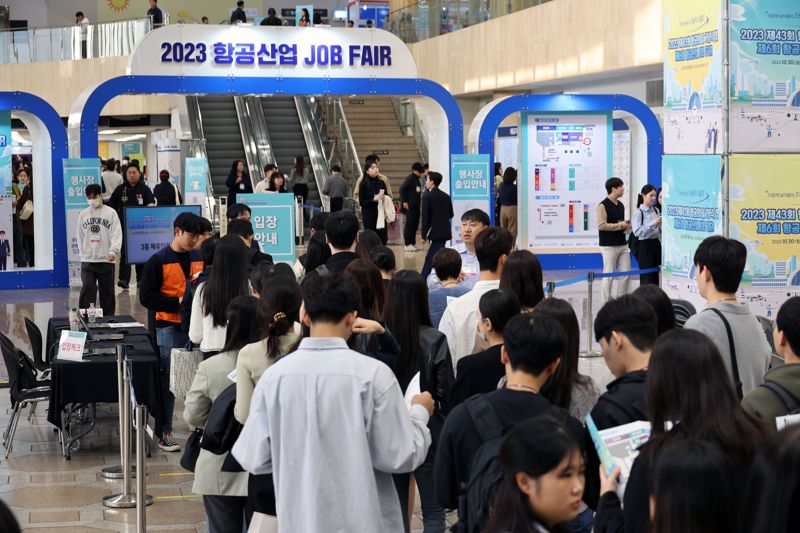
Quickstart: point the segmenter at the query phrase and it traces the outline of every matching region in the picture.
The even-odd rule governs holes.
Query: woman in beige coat
[[[243,347],[258,338],[258,323],[256,317],[258,299],[252,296],[238,296],[229,303],[226,313],[227,324],[225,345],[220,353],[202,362],[199,366],[191,387],[185,398],[184,420],[193,428],[205,426],[213,401],[224,391],[233,384],[230,375],[236,368],[238,351]],[[233,531],[241,532],[244,525],[250,518],[246,513],[248,490],[248,472],[229,472],[222,469],[229,454],[217,455],[201,448],[196,465],[193,492],[202,495],[210,533]]]

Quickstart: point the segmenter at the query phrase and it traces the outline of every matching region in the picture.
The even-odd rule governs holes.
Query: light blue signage
[[[453,243],[463,242],[460,235],[460,219],[464,212],[475,208],[483,210],[492,218],[492,183],[493,179],[490,169],[490,159],[488,154],[452,154],[451,159],[451,197],[453,204],[454,216],[451,222],[453,230]]]
[[[293,263],[295,259],[295,196],[290,193],[281,193],[277,194],[243,194],[237,195],[237,201],[246,205],[251,208],[251,221],[254,231],[254,238],[259,244],[263,252],[270,254],[275,262],[284,262]]]
[[[100,159],[96,158],[63,159],[65,211],[67,225],[68,265],[70,286],[80,286],[80,252],[77,237],[77,225],[80,212],[88,206],[85,189],[89,184],[101,184],[100,167]]]
[[[183,197],[186,204],[203,204],[206,198],[207,188],[206,184],[208,164],[206,158],[185,158],[185,173]]]
[[[11,130],[11,112],[7,110],[0,110],[0,192],[4,194],[10,193],[12,182],[12,153]]]

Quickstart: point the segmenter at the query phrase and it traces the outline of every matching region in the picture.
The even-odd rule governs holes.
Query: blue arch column
[[[27,113],[37,118],[49,133],[51,146],[47,147],[33,145],[35,150],[50,150],[52,199],[50,218],[52,222],[53,256],[53,268],[49,270],[0,271],[0,290],[55,287],[67,286],[68,282],[66,223],[62,160],[68,157],[67,133],[61,118],[52,106],[44,100],[32,94],[20,92],[0,92],[0,109]],[[45,209],[36,209],[34,217],[48,216]]]
[[[427,79],[373,78],[253,78],[157,76],[122,76],[107,81],[98,86],[88,98],[82,110],[80,122],[80,151],[83,158],[97,157],[98,123],[101,112],[108,102],[116,96],[131,94],[225,94],[236,95],[259,94],[279,94],[303,96],[324,95],[426,96],[436,101],[443,108],[448,120],[450,153],[463,153],[463,121],[460,109],[454,97],[441,85]]]

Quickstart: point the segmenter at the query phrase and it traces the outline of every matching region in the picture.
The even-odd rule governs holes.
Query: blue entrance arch
[[[491,169],[494,164],[495,142],[495,134],[501,123],[511,114],[522,111],[535,112],[590,112],[623,111],[634,115],[644,126],[647,137],[647,160],[648,182],[660,188],[662,180],[663,139],[660,125],[656,116],[646,104],[635,98],[625,95],[563,95],[529,94],[508,97],[497,103],[487,114],[480,128],[478,139],[478,152],[489,155]],[[539,256],[546,268],[597,267],[601,262],[599,254],[544,254]],[[494,211],[494,199],[492,195],[492,211]]]
[[[80,152],[82,158],[94,158],[98,156],[98,123],[101,112],[108,102],[116,96],[134,94],[224,94],[237,95],[260,94],[278,94],[304,96],[320,95],[413,96],[426,96],[437,102],[443,110],[448,120],[450,153],[463,153],[463,121],[460,109],[454,97],[442,86],[430,80],[417,78],[278,78],[179,76],[121,76],[102,83],[93,91],[84,104],[80,119]]]
[[[66,217],[64,209],[64,192],[62,160],[68,157],[67,133],[61,118],[52,106],[44,100],[32,94],[21,92],[0,92],[0,108],[27,115],[39,121],[49,134],[50,146],[37,146],[34,139],[34,150],[49,150],[51,162],[52,212],[50,213],[53,248],[53,268],[45,270],[0,271],[0,290],[9,290],[25,288],[41,288],[66,286],[68,282],[66,227]],[[44,217],[48,215],[45,209],[36,209],[34,217]]]

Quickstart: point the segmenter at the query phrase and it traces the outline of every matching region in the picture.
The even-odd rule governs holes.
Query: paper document
[[[109,328],[144,328],[145,326],[144,324],[137,322],[128,322],[124,323],[109,323],[107,324]]]
[[[412,379],[407,388],[405,395],[405,401],[408,408],[410,410],[413,397],[421,393],[420,382],[420,373],[418,372]]]
[[[638,456],[640,447],[649,440],[651,429],[650,422],[638,421],[620,426],[599,431],[590,414],[586,419],[586,425],[605,471],[608,476],[616,467],[620,467],[621,472],[616,492],[622,501],[625,489],[634,460]]]

